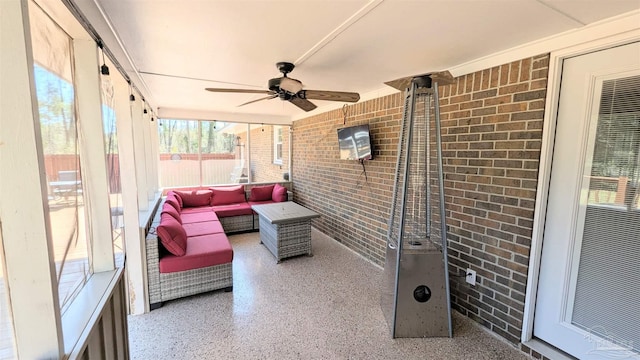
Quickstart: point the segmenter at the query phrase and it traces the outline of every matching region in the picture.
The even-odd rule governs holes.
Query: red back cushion
[[[182,221],[179,212],[175,208],[175,207],[170,204],[165,202],[165,203],[162,208],[162,214],[166,214],[165,213],[170,215],[177,220],[182,225]]]
[[[175,191],[172,190],[167,193],[167,196],[172,195],[175,197],[178,202],[179,206],[182,208],[184,205],[182,201],[182,198],[180,196],[179,197]]]
[[[250,190],[250,194],[249,201],[264,201],[271,200],[273,191],[274,185],[270,185],[266,186],[256,186],[251,188]]]
[[[187,238],[185,230],[179,222],[169,214],[162,214],[160,223],[156,229],[157,234],[165,248],[175,256],[182,256],[186,254]]]
[[[193,207],[208,206],[211,200],[212,192],[211,190],[194,190],[192,191],[175,191],[177,195],[181,198],[183,203],[183,207]]]
[[[213,191],[213,195],[211,199],[211,206],[233,204],[246,202],[244,187],[243,185],[238,185],[240,186],[229,187],[211,188],[211,191]]]
[[[284,202],[288,200],[287,197],[287,189],[279,184],[275,184],[272,194],[272,200],[275,202]]]
[[[176,209],[180,214],[181,210],[181,206],[180,206],[176,195],[168,195],[165,200],[165,204],[168,204]]]

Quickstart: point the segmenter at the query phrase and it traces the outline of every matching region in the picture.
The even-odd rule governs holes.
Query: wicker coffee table
[[[252,208],[259,216],[260,240],[271,252],[276,258],[278,263],[285,258],[305,254],[312,256],[311,235],[311,219],[320,217],[319,214],[300,205],[290,201],[286,202],[276,203],[261,205],[253,205]]]

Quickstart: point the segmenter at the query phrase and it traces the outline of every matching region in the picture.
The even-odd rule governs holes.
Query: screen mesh
[[[441,250],[442,241],[440,236],[439,195],[439,178],[437,168],[436,136],[432,95],[429,91],[419,89],[413,94],[407,92],[405,107],[402,126],[397,169],[389,231],[389,235],[391,243],[402,242],[401,248],[409,247],[414,250],[434,250],[434,245]],[[402,234],[399,233],[402,225]]]

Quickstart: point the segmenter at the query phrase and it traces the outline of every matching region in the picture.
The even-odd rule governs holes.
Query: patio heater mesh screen
[[[406,92],[397,162],[391,213],[388,230],[384,280],[381,303],[390,326],[393,337],[418,337],[451,336],[451,327],[447,265],[446,228],[442,175],[442,159],[437,84],[429,75],[413,79]]]
[[[435,146],[436,140],[435,122],[429,120],[434,110],[430,94],[424,93],[418,93],[415,97],[413,119],[403,121],[401,140],[401,149],[398,159],[394,201],[392,205],[393,212],[389,224],[389,240],[397,244],[397,240],[402,236],[405,245],[414,246],[420,243],[428,243],[441,251],[443,243],[441,234],[439,190],[440,186],[437,165],[437,152]],[[404,222],[402,219],[404,209]]]

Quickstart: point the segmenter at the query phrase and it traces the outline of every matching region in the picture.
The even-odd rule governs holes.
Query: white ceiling
[[[241,103],[264,96],[253,94],[223,94],[204,91],[204,87],[225,87],[249,89],[266,89],[268,79],[281,76],[274,64],[279,61],[295,62],[296,68],[290,76],[302,81],[306,89],[345,91],[368,93],[383,88],[383,82],[410,75],[447,69],[506,49],[573,29],[619,14],[640,9],[640,0],[310,0],[164,0],[74,0],[77,5],[101,33],[109,49],[121,46],[126,52],[113,51],[129,73],[138,72],[144,83],[142,89],[158,108],[185,109],[197,111],[279,115],[289,118],[299,116],[302,111],[292,104],[275,99],[238,107]],[[115,37],[106,36],[98,23],[106,23]],[[320,107],[329,103],[313,100]]]

